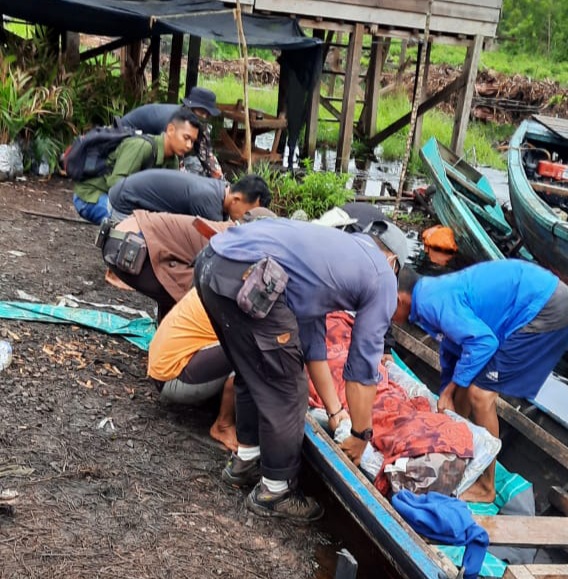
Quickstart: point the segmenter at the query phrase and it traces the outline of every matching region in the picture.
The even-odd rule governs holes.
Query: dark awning
[[[155,34],[168,34],[179,32],[230,43],[238,44],[238,37],[232,9],[215,0],[0,0],[0,14],[60,29],[97,35],[114,36],[136,39],[149,37]],[[305,36],[294,19],[286,17],[242,14],[243,27],[247,43],[252,46],[291,49],[313,46],[320,41]]]

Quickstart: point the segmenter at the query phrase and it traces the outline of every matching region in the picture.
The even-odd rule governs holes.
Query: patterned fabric
[[[415,457],[430,453],[452,453],[461,458],[473,458],[473,439],[469,429],[465,423],[457,423],[445,415],[432,412],[428,401],[423,397],[409,398],[405,391],[387,378],[388,372],[381,367],[381,374],[385,377],[378,385],[373,411],[373,445],[383,453],[385,459],[383,467],[394,462],[398,457]],[[343,369],[347,357],[354,317],[344,312],[335,312],[327,316],[327,334],[328,362],[341,402],[347,407],[344,381],[342,377]],[[384,495],[389,492],[389,484],[382,471],[375,481],[375,485]],[[310,406],[315,407],[323,406],[310,380]]]
[[[207,124],[203,124],[201,131],[197,141],[195,144],[195,150],[207,176],[214,178],[223,178],[223,173],[221,167],[213,152],[211,133],[211,125]]]

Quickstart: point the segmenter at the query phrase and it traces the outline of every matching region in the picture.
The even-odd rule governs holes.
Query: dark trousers
[[[253,319],[241,310],[234,299],[242,281],[242,275],[250,264],[231,261],[216,255],[210,248],[206,248],[197,258],[194,281],[205,308],[222,345],[236,373],[235,380],[237,437],[240,443],[246,445],[260,445],[263,476],[276,480],[296,480],[300,467],[305,418],[308,401],[308,390],[296,319],[283,298],[276,301],[270,313],[262,320]]]
[[[113,273],[120,279],[131,287],[148,297],[155,300],[158,308],[157,317],[157,323],[159,324],[168,312],[172,309],[176,302],[159,281],[154,272],[149,256],[146,257],[139,275],[135,275],[122,271],[114,265],[122,241],[116,239],[110,238],[106,240],[103,249],[103,259]]]

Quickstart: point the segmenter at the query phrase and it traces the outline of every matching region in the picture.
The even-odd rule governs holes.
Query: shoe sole
[[[310,518],[300,517],[296,517],[268,509],[257,504],[248,495],[245,504],[247,508],[257,515],[264,518],[281,518],[297,524],[306,524],[314,522],[322,518],[325,512],[322,506],[318,514]]]

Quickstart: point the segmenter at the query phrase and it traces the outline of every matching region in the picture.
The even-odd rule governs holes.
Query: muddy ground
[[[198,409],[165,407],[158,402],[156,392],[145,377],[145,353],[123,339],[72,325],[0,320],[0,338],[13,342],[13,363],[0,374],[0,491],[13,490],[19,494],[13,506],[0,506],[0,576],[8,578],[103,577],[121,578],[236,577],[241,579],[325,577],[315,560],[316,552],[329,543],[325,518],[315,526],[304,527],[256,518],[244,509],[244,492],[225,487],[219,475],[229,453],[207,436],[216,411],[215,405]],[[44,182],[29,176],[26,181],[0,183],[0,300],[18,300],[21,290],[47,304],[55,304],[62,295],[70,294],[88,302],[126,305],[152,313],[154,304],[138,293],[121,291],[105,283],[101,252],[92,244],[97,228],[80,220],[72,207],[70,182],[57,177]]]

